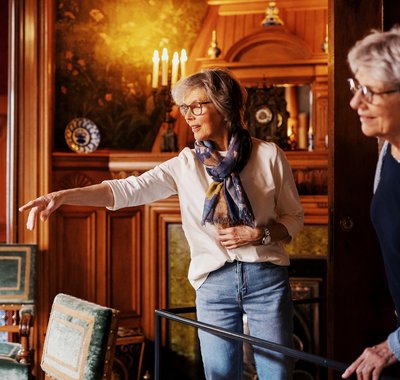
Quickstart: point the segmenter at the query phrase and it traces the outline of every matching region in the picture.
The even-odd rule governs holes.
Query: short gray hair
[[[183,98],[190,92],[196,89],[204,89],[209,99],[224,118],[227,123],[227,127],[231,131],[236,128],[241,128],[245,127],[244,118],[244,113],[247,97],[247,92],[245,89],[229,70],[221,68],[208,68],[191,75],[178,81],[172,89],[172,96],[175,102],[179,107],[183,102]]]
[[[349,52],[347,58],[351,69],[354,75],[361,67],[367,68],[374,79],[387,83],[393,83],[400,84],[400,26],[393,26],[389,31],[383,32],[374,29],[364,38],[356,42]]]

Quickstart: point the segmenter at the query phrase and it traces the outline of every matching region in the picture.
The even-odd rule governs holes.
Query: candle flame
[[[186,51],[185,49],[182,49],[181,52],[180,60],[184,62],[186,62],[188,60],[187,56]]]
[[[288,123],[287,130],[287,135],[289,138],[292,134],[292,126],[289,124]]]
[[[168,52],[167,48],[163,48],[162,53],[162,60],[164,61],[168,60]]]
[[[159,54],[158,50],[154,50],[153,57],[152,59],[154,63],[158,63],[159,61]]]

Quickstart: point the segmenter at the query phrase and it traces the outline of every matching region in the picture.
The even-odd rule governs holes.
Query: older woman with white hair
[[[303,211],[289,165],[282,150],[274,144],[252,138],[245,127],[243,118],[246,96],[245,90],[229,71],[221,69],[208,69],[183,79],[175,85],[172,95],[196,140],[194,149],[184,148],[180,154],[138,177],[108,181],[90,187],[59,191],[38,198],[21,207],[20,211],[29,210],[28,228],[33,228],[38,215],[43,221],[62,204],[104,206],[114,209],[144,204],[178,194],[184,232],[190,247],[191,258],[188,279],[196,290],[197,318],[201,321],[239,333],[243,333],[243,315],[246,313],[250,334],[256,337],[291,347],[293,343],[293,310],[287,270],[289,259],[283,245],[303,227]],[[206,378],[210,380],[242,380],[243,347],[241,343],[199,331],[201,350]],[[255,359],[259,380],[290,380],[293,360],[278,353],[254,347]]]
[[[357,42],[348,54],[348,61],[355,78],[348,79],[353,96],[349,105],[358,112],[362,131],[366,136],[375,137],[381,140],[382,144],[375,177],[374,192],[370,210],[371,218],[379,240],[390,291],[393,299],[397,318],[397,325],[400,326],[400,168],[400,27],[394,27],[386,32],[373,31],[363,39]],[[356,372],[359,380],[378,379],[383,369],[395,363],[400,360],[400,328],[396,328],[385,341],[372,347],[366,348],[359,358],[350,365],[341,377],[347,378]]]

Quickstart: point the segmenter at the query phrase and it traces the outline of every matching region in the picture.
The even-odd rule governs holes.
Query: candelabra
[[[154,102],[160,109],[162,115],[162,119],[161,126],[166,125],[165,131],[163,133],[161,138],[160,147],[161,152],[174,152],[178,151],[177,136],[174,130],[174,127],[176,120],[172,115],[173,100],[172,100],[170,84],[159,88],[153,88],[153,96]]]
[[[174,53],[170,73],[168,69],[168,52],[165,47],[162,52],[161,61],[161,87],[158,86],[159,76],[159,68],[160,58],[157,50],[154,51],[153,58],[153,69],[152,84],[154,104],[160,108],[162,116],[162,124],[166,125],[166,129],[162,135],[161,139],[160,148],[161,152],[174,152],[178,151],[177,136],[174,130],[176,119],[172,116],[173,102],[171,94],[171,87],[178,81],[178,69],[180,63],[181,78],[185,77],[186,73],[186,67],[187,57],[186,52],[183,48],[179,57],[177,52]]]

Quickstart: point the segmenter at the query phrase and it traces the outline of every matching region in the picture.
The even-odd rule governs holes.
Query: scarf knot
[[[237,129],[232,135],[226,156],[224,158],[215,148],[211,141],[195,141],[195,150],[197,157],[206,167],[206,171],[213,181],[207,189],[201,223],[203,226],[207,222],[214,224],[219,224],[225,226],[243,225],[254,226],[254,217],[252,209],[246,193],[242,185],[239,174],[249,160],[252,148],[252,144],[251,137],[248,131],[244,129]]]

